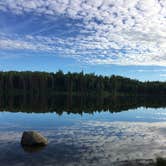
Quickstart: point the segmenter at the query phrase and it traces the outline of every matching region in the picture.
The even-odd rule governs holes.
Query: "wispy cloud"
[[[166,77],[166,74],[160,74],[160,77]]]
[[[146,73],[151,72],[156,72],[154,73],[159,72],[166,72],[166,69],[140,69],[135,71],[143,73],[141,72],[148,72]]]
[[[4,39],[4,35],[0,35],[0,49],[24,49],[34,51],[50,52],[57,55],[70,57],[86,63],[97,64],[109,64],[132,65],[155,65],[166,66],[166,4],[165,0],[156,1],[158,0],[106,0],[108,1],[100,0],[95,1],[73,0],[72,1],[66,0],[29,0],[28,2],[24,0],[0,0],[0,15],[6,13],[13,15],[17,18],[23,17],[26,15],[30,15],[34,18],[23,22],[16,21],[22,24],[14,28],[19,30],[12,33],[11,28],[9,33]],[[10,17],[3,16],[6,20],[6,22],[10,22]],[[13,35],[18,35],[14,39]],[[38,22],[40,26],[36,25]],[[22,29],[25,33],[21,32]]]

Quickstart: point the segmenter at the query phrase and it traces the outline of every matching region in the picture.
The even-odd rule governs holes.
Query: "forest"
[[[107,76],[95,75],[94,73],[88,74],[83,73],[85,72],[75,73],[67,72],[69,73],[64,73],[60,70],[55,73],[39,72],[23,71],[25,72],[10,71],[6,72],[0,71],[0,95],[20,94],[30,94],[33,96],[37,96],[49,94],[62,94],[85,95],[105,95],[109,96],[109,95],[113,96],[124,95],[132,96],[143,95],[166,95],[166,82],[162,82],[156,81],[151,82],[149,81],[143,82],[136,80],[119,76],[111,75],[113,76]]]

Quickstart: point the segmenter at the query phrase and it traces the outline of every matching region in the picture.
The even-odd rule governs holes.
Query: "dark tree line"
[[[12,71],[6,72],[0,71],[0,94],[5,94],[7,95],[13,93],[19,93],[35,95],[39,95],[59,93],[82,94],[94,95],[98,94],[111,95],[115,96],[120,95],[166,95],[166,82],[143,82],[119,76],[104,76],[92,74],[84,74],[83,72],[77,73],[70,73],[64,74],[61,70],[55,73],[39,72],[29,72],[31,71],[20,72]]]

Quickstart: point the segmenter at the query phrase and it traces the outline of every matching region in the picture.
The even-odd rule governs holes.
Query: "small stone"
[[[25,131],[22,136],[21,140],[21,144],[24,146],[44,146],[48,144],[48,142],[46,138],[39,133],[35,131]]]

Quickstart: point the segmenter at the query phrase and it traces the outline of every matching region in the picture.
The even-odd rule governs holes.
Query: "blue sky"
[[[113,74],[125,76],[142,80],[166,80],[166,0],[87,0],[28,0],[0,0],[0,70],[30,70],[49,71],[53,72],[59,69],[75,72],[83,71],[87,73],[93,72],[97,74],[109,75]]]

